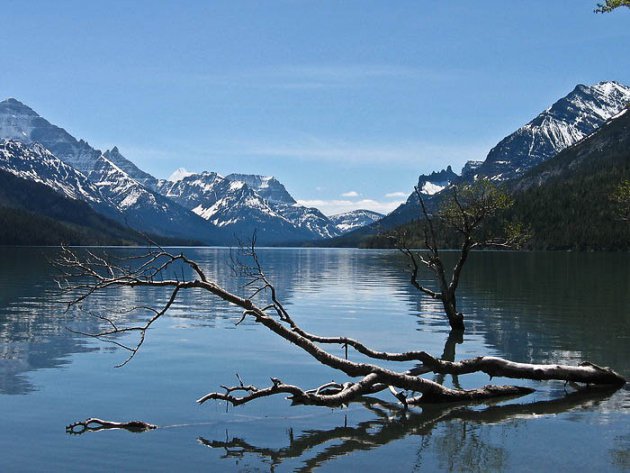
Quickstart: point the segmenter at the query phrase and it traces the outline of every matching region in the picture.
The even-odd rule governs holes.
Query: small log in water
[[[73,434],[81,434],[88,431],[95,431],[113,429],[122,429],[134,432],[143,432],[149,430],[153,430],[158,428],[159,426],[136,420],[127,422],[120,422],[108,421],[96,418],[89,418],[83,421],[79,421],[66,426],[66,432]]]

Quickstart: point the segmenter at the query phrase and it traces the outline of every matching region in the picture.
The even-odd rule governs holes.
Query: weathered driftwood
[[[150,251],[141,258],[134,258],[129,265],[112,264],[102,257],[86,252],[83,257],[64,247],[57,265],[63,272],[60,284],[63,290],[74,295],[68,306],[76,305],[95,292],[121,286],[135,288],[162,288],[171,292],[166,303],[161,309],[147,308],[153,313],[143,326],[120,327],[110,318],[101,316],[109,325],[108,330],[86,335],[111,341],[131,352],[125,365],[137,352],[145,340],[145,335],[150,326],[170,308],[180,291],[192,289],[204,290],[242,309],[242,316],[238,323],[248,317],[311,355],[316,361],[358,380],[341,383],[329,383],[309,391],[272,377],[272,385],[264,388],[246,386],[239,377],[239,384],[231,387],[224,386],[224,392],[212,392],[198,399],[199,404],[211,400],[223,400],[237,406],[259,398],[279,394],[288,394],[293,401],[298,403],[327,406],[339,406],[369,394],[389,389],[405,407],[410,404],[432,404],[473,401],[532,393],[533,388],[514,386],[488,386],[469,390],[448,388],[439,383],[423,378],[415,371],[394,371],[368,361],[352,361],[326,351],[321,345],[332,344],[353,348],[370,360],[405,361],[419,361],[423,363],[421,372],[462,374],[482,371],[494,376],[539,380],[555,379],[565,381],[621,386],[626,381],[612,370],[585,363],[578,367],[561,365],[537,365],[518,363],[493,357],[482,357],[455,363],[437,359],[421,351],[394,353],[376,351],[356,340],[345,337],[324,337],[306,332],[296,323],[279,299],[275,288],[269,281],[263,271],[252,242],[248,255],[253,259],[253,267],[241,268],[250,278],[249,286],[254,293],[249,299],[232,293],[209,279],[199,265],[182,254],[174,255],[160,248]],[[165,273],[176,263],[184,264],[192,271],[193,277],[188,279],[165,279]],[[131,332],[139,332],[139,342],[134,346],[126,346],[110,337]],[[254,303],[253,298],[266,291],[272,301],[264,306]],[[79,284],[71,284],[74,279],[80,280]]]
[[[108,421],[96,418],[88,418],[83,421],[79,421],[66,426],[66,432],[73,434],[81,434],[90,431],[94,431],[116,429],[120,429],[127,430],[131,432],[142,432],[158,428],[158,426],[141,421],[118,422]]]
[[[263,458],[276,467],[284,462],[299,459],[301,466],[294,467],[297,472],[309,472],[318,470],[323,465],[338,458],[359,451],[373,450],[406,437],[431,435],[437,426],[456,420],[466,431],[471,425],[501,423],[511,419],[535,418],[546,415],[556,415],[578,409],[585,409],[605,400],[615,390],[610,388],[593,387],[572,392],[561,398],[525,403],[502,403],[482,408],[456,404],[426,406],[421,410],[401,412],[397,405],[371,397],[362,398],[361,404],[373,414],[370,418],[355,425],[342,425],[327,429],[305,431],[298,435],[291,428],[288,432],[288,445],[277,448],[254,445],[239,437],[230,437],[226,431],[226,438],[221,440],[199,437],[198,442],[205,447],[224,450],[223,457],[239,459],[251,455]],[[478,443],[479,439],[473,436],[472,450],[483,455],[483,446]],[[462,449],[463,445],[459,442],[452,442],[453,448]],[[471,436],[462,436],[463,443]]]

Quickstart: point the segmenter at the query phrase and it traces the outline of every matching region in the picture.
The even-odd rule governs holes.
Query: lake
[[[50,248],[0,248],[0,471],[338,471],[342,469],[369,471],[506,471],[630,471],[630,391],[573,393],[564,383],[493,379],[492,384],[510,383],[536,387],[536,393],[519,399],[482,405],[418,408],[404,414],[386,392],[340,409],[291,405],[283,396],[261,399],[237,408],[211,401],[199,407],[194,400],[224,384],[237,384],[236,373],[248,384],[267,386],[272,376],[310,389],[331,380],[346,381],[345,375],[315,363],[306,353],[248,320],[237,326],[240,311],[198,292],[182,293],[168,314],[155,325],[138,355],[123,368],[114,368],[128,356],[121,348],[68,331],[92,332],[103,326],[87,312],[118,314],[127,306],[165,303],[167,292],[120,289],[96,295],[81,312],[64,312],[49,261],[58,251]],[[259,249],[263,265],[293,317],[304,329],[318,334],[352,336],[379,350],[424,350],[437,356],[454,351],[456,360],[482,355],[495,355],[523,362],[578,364],[585,360],[611,367],[630,378],[630,253],[538,253],[480,252],[472,254],[459,289],[459,307],[467,316],[467,330],[461,341],[451,337],[439,305],[416,292],[409,284],[405,259],[394,251],[342,249]],[[243,281],[230,271],[230,250],[213,248],[176,249],[199,261],[210,276],[233,291],[244,294]],[[139,419],[159,425],[160,429],[142,433],[113,430],[73,435],[65,432],[65,425],[89,417],[120,421]],[[455,377],[428,375],[450,386],[473,387],[489,384],[486,374]],[[137,254],[141,249],[108,249],[116,255]]]

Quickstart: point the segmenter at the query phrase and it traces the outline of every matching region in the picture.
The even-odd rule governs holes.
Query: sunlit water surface
[[[124,368],[115,368],[127,355],[121,348],[68,332],[67,328],[90,333],[103,327],[85,311],[114,314],[128,306],[165,303],[167,292],[120,289],[96,296],[84,306],[84,313],[64,312],[49,261],[58,250],[0,248],[0,471],[314,471],[360,470],[369,471],[630,471],[630,394],[627,388],[612,394],[567,395],[572,389],[559,382],[520,382],[537,388],[536,394],[497,405],[416,410],[404,415],[388,394],[340,409],[293,406],[281,396],[263,399],[242,407],[226,409],[225,403],[195,404],[194,399],[225,384],[237,384],[236,373],[247,383],[268,386],[270,377],[311,388],[331,380],[344,381],[344,375],[317,364],[307,354],[248,320],[236,326],[240,312],[201,293],[182,293],[171,311],[156,324],[139,354]],[[455,350],[456,359],[492,354],[524,362],[559,362],[576,364],[586,360],[613,368],[630,377],[630,254],[516,253],[475,253],[468,262],[459,292],[460,308],[467,316],[468,329],[461,343],[451,337],[439,306],[410,288],[404,260],[396,252],[306,249],[260,249],[265,269],[294,318],[308,331],[328,335],[349,335],[383,351],[422,349],[439,357]],[[231,273],[228,249],[184,249],[210,276],[233,291],[244,294],[243,281]],[[112,420],[142,420],[160,425],[158,430],[138,434],[117,430],[67,435],[64,425],[92,416]],[[486,375],[470,375],[456,379],[431,377],[450,386],[473,387],[489,383]],[[109,253],[129,255],[140,250],[111,248]],[[514,382],[495,378],[494,383]]]

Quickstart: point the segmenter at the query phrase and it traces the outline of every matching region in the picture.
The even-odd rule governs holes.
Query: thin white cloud
[[[387,198],[400,198],[405,197],[410,193],[408,192],[392,192],[385,194],[386,199]]]
[[[359,195],[359,193],[355,191],[349,191],[341,194],[341,197],[349,197],[347,198],[354,197],[358,197]]]
[[[246,138],[233,145],[223,142],[223,152],[210,146],[213,156],[220,152],[223,157],[227,154],[276,159],[310,161],[324,161],[348,164],[357,164],[413,165],[418,168],[436,169],[444,163],[452,164],[455,169],[471,159],[483,159],[489,148],[487,144],[478,143],[466,144],[441,144],[416,141],[366,144],[364,140],[350,141],[337,141],[303,136],[301,140],[270,142],[253,142]],[[295,132],[286,134],[294,136]]]
[[[316,207],[326,215],[332,215],[360,209],[365,209],[370,210],[384,214],[388,214],[404,202],[402,201],[392,201],[384,202],[371,199],[350,200],[348,199],[333,199],[331,200],[317,199],[311,200],[297,200],[298,204],[308,207]]]
[[[151,71],[150,78],[169,82],[184,82],[195,84],[235,87],[295,89],[344,88],[368,84],[378,81],[405,80],[421,81],[425,82],[446,80],[461,77],[462,72],[450,70],[446,72],[442,70],[386,64],[347,64],[343,65],[325,64],[295,65],[276,65],[267,67],[232,70],[199,74],[195,73],[167,71]]]
[[[200,147],[191,148],[188,142],[174,142],[160,148],[136,146],[129,144],[119,144],[122,153],[134,162],[138,161],[151,171],[150,163],[178,160],[181,164],[191,168],[199,168],[200,164],[210,161],[235,159],[257,161],[261,158],[286,161],[323,162],[356,165],[412,166],[419,170],[436,170],[450,163],[456,171],[468,160],[482,159],[490,148],[487,143],[452,144],[431,143],[424,141],[369,143],[362,139],[350,140],[329,139],[297,132],[293,130],[287,130],[282,137],[260,140],[250,136],[211,138]],[[180,157],[186,156],[186,162]]]

